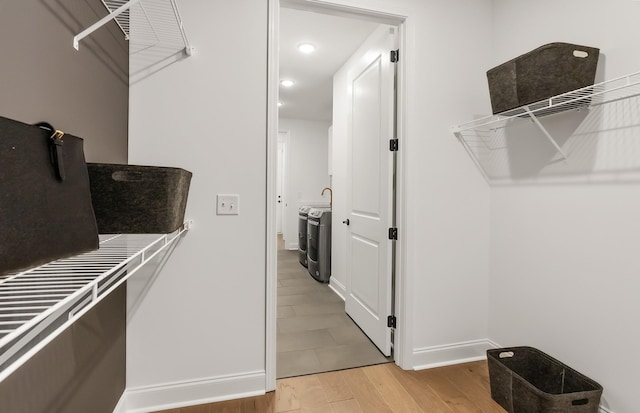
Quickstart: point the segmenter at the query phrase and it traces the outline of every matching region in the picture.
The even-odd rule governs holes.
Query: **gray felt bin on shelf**
[[[594,84],[597,65],[599,57],[599,49],[580,45],[556,42],[544,45],[491,69],[487,73],[492,110],[495,114],[543,100],[561,94],[592,85]]]
[[[601,385],[541,351],[531,347],[514,347],[488,350],[487,355],[490,378],[491,395],[494,400],[510,413],[598,413],[600,400],[603,389]]]
[[[178,229],[184,222],[184,216],[192,173],[180,168],[110,164],[87,163],[90,181],[91,196],[99,233],[103,234],[120,233],[170,233]]]

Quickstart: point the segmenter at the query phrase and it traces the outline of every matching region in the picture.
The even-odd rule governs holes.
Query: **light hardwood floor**
[[[503,409],[491,399],[489,378],[486,361],[482,361],[419,371],[404,371],[392,363],[326,373],[277,380],[277,390],[267,395],[185,408],[168,410],[160,413],[366,413],[505,413]]]

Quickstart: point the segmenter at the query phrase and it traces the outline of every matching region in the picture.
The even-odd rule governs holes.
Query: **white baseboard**
[[[227,400],[256,396],[265,394],[266,375],[264,371],[236,375],[222,376],[190,381],[127,389],[113,413],[147,413]]]
[[[493,342],[487,339],[481,339],[472,341],[449,344],[416,349],[413,351],[414,370],[420,370],[475,361],[486,359],[486,350],[500,347]]]
[[[288,243],[285,245],[285,249],[291,251],[298,250],[299,248],[298,243],[296,242],[294,243]]]
[[[331,277],[329,282],[329,286],[343,301],[345,300],[346,292],[346,287],[340,282]]]
[[[113,411],[113,413],[127,413],[126,408],[126,390],[124,391],[122,395],[115,407]]]

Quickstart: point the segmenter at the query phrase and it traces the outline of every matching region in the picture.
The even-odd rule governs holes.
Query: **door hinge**
[[[395,139],[390,139],[390,143],[389,150],[392,151],[398,151],[399,146],[399,142],[397,138]]]
[[[392,328],[396,328],[396,317],[392,315],[389,315],[387,319],[387,326]]]
[[[398,229],[396,228],[389,228],[389,239],[392,240],[397,240],[398,238]]]
[[[399,49],[395,50],[392,50],[390,53],[390,61],[393,63],[397,63],[399,60]]]

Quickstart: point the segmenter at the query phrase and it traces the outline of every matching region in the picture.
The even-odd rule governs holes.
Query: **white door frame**
[[[394,333],[394,362],[404,369],[413,369],[413,310],[412,281],[409,274],[405,273],[406,263],[406,208],[405,179],[406,169],[404,153],[407,149],[406,123],[408,79],[412,72],[413,22],[409,11],[399,6],[392,5],[366,4],[367,0],[268,0],[268,80],[267,125],[267,195],[266,262],[266,302],[265,363],[266,391],[273,391],[276,387],[276,320],[277,250],[275,201],[276,197],[278,125],[279,60],[278,49],[280,3],[292,8],[321,11],[330,14],[348,16],[358,16],[382,23],[399,26],[399,38],[400,60],[398,66],[397,114],[399,147],[396,175],[396,219],[399,235],[396,245],[395,276],[395,312],[398,323]]]

